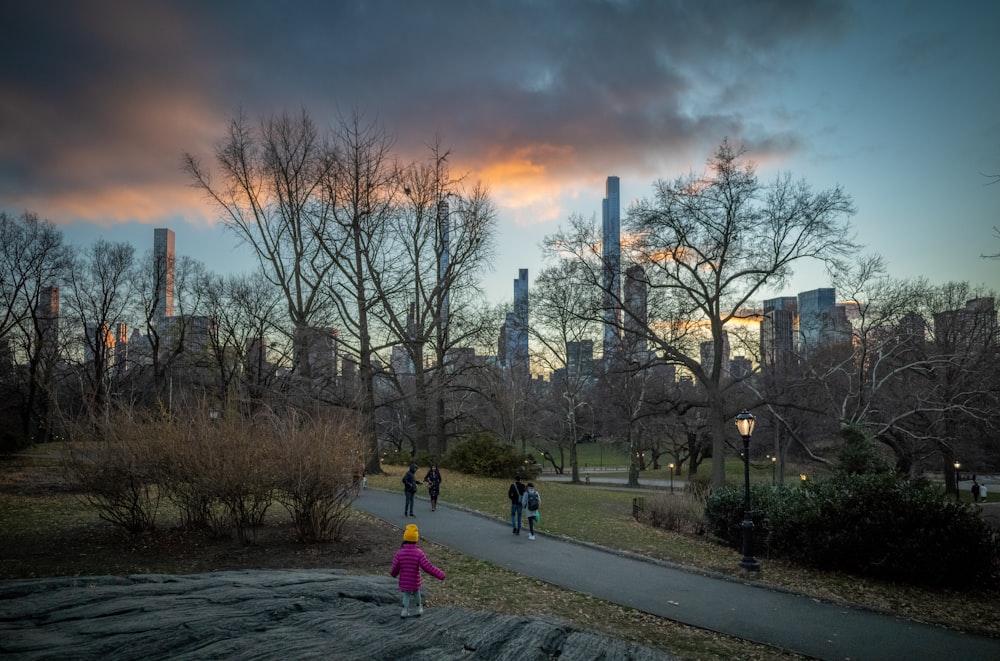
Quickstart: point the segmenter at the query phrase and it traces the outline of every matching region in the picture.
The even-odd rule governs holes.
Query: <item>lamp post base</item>
[[[744,570],[760,572],[760,564],[754,555],[753,537],[754,525],[748,510],[742,524],[742,557],[739,564]]]

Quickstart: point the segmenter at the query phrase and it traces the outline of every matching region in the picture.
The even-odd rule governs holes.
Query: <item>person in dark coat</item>
[[[411,463],[408,471],[402,479],[404,490],[405,501],[404,506],[404,516],[414,517],[413,509],[414,499],[417,489],[417,485],[423,484],[417,480],[415,475],[417,468],[416,463]]]
[[[511,505],[510,511],[513,534],[519,535],[522,521],[523,508],[522,503],[522,497],[526,490],[525,486],[521,481],[521,477],[518,475],[513,483],[509,486],[508,495]]]
[[[437,501],[440,493],[440,487],[442,480],[440,472],[436,465],[432,465],[424,478],[424,482],[428,487],[428,491],[431,503],[432,512],[436,510]]]

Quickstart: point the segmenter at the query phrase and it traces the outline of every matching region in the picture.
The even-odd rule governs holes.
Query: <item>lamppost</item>
[[[960,500],[960,490],[961,492],[959,481],[960,483],[960,462],[955,461],[953,465],[955,470],[955,489],[956,501],[959,502]]]
[[[772,455],[771,459],[772,463],[772,486],[776,486],[776,469],[777,457]]]
[[[673,494],[674,490],[674,486],[673,482],[675,465],[672,461],[670,464],[669,462],[670,474],[670,490]]]
[[[738,431],[743,441],[743,451],[745,492],[744,497],[744,519],[742,525],[742,557],[739,564],[744,569],[748,571],[760,571],[760,564],[754,556],[753,543],[753,531],[754,525],[751,517],[749,467],[749,442],[754,429],[755,417],[745,409],[736,417],[735,422]]]

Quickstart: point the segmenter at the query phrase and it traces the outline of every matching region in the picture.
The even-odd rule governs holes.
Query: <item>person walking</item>
[[[424,482],[428,487],[428,491],[431,503],[431,510],[435,511],[440,491],[440,487],[442,479],[439,469],[436,465],[432,465],[424,478]]]
[[[513,534],[519,535],[522,521],[522,514],[523,510],[522,497],[526,489],[522,483],[520,475],[517,475],[514,482],[509,486],[508,492],[508,496],[511,503],[510,511],[511,517],[511,523],[513,530]]]
[[[445,572],[431,563],[418,545],[419,539],[419,532],[416,524],[410,524],[405,527],[402,546],[395,554],[390,569],[390,575],[394,578],[398,577],[399,588],[402,593],[402,604],[401,617],[406,618],[411,615],[410,606],[412,602],[416,607],[413,615],[418,616],[422,615],[424,611],[422,603],[422,571],[427,573],[442,581],[446,578]]]
[[[408,472],[403,476],[402,481],[404,488],[404,495],[405,499],[404,506],[404,516],[415,517],[413,511],[414,497],[416,493],[418,484],[423,484],[416,479],[417,464],[411,462]]]
[[[980,485],[980,496],[982,502],[986,502],[988,495],[988,488],[985,482]]]
[[[971,488],[972,502],[977,503],[980,499],[981,488],[975,476],[973,476],[973,482]]]
[[[529,525],[529,534],[528,539],[532,541],[535,540],[534,525],[540,518],[539,514],[541,498],[533,483],[529,482],[522,497],[522,502]]]

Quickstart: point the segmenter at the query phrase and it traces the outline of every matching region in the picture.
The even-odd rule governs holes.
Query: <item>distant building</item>
[[[519,269],[519,279],[514,281],[514,300],[513,311],[507,314],[503,330],[506,344],[504,354],[508,369],[519,369],[527,373],[529,368],[529,353],[528,332],[529,328],[528,269]]]
[[[589,379],[593,375],[594,367],[594,360],[593,351],[594,345],[593,340],[581,340],[583,341],[569,342],[566,343],[566,378],[572,382]]]
[[[120,322],[115,325],[114,363],[116,371],[120,376],[129,370],[129,352],[130,344],[129,329],[127,324]]]
[[[48,353],[49,357],[53,357],[58,353],[60,305],[59,288],[55,287],[45,287],[39,293],[39,300],[36,308],[37,328],[38,335],[37,339],[40,349]]]
[[[602,201],[602,252],[603,272],[602,276],[604,329],[603,354],[606,365],[618,353],[620,346],[621,313],[620,308],[621,280],[620,233],[620,182],[618,176],[609,176],[606,181],[606,196]]]
[[[845,306],[837,306],[834,288],[821,288],[799,293],[798,298],[799,330],[799,349],[802,353],[850,341],[851,337],[851,326],[848,320]]]
[[[447,347],[448,339],[448,325],[450,317],[450,293],[448,285],[448,272],[450,265],[450,209],[447,199],[441,199],[438,204],[438,238],[440,245],[438,265],[438,278],[442,291],[442,296],[440,312],[441,316],[440,320],[442,339]]]
[[[752,361],[748,358],[744,356],[734,356],[730,362],[729,371],[732,378],[737,379],[741,379],[749,376],[752,371]]]
[[[298,330],[303,340],[302,344],[304,355],[296,356],[296,365],[306,364],[302,374],[307,374],[316,379],[334,379],[337,375],[338,348],[337,343],[338,334],[336,329],[325,327],[309,327]]]
[[[633,265],[626,270],[624,283],[623,338],[623,344],[624,352],[629,359],[645,365],[649,360],[648,341],[646,336],[648,291],[649,285],[644,269],[638,265]]]
[[[953,347],[984,347],[997,343],[997,315],[994,298],[989,297],[968,300],[964,308],[934,314],[935,339],[938,346]]]
[[[174,316],[174,277],[175,255],[175,235],[172,230],[164,228],[156,228],[154,232],[154,254],[156,273],[156,291],[155,318],[157,322],[162,322],[165,318]]]
[[[714,339],[700,343],[700,363],[702,368],[707,374],[711,374],[714,358],[715,346]],[[722,331],[722,345],[721,368],[722,372],[719,376],[724,379],[730,377],[730,345],[727,331]]]
[[[760,345],[761,367],[765,371],[779,365],[785,364],[794,359],[796,348],[795,341],[798,329],[798,299],[794,297],[780,297],[764,300],[764,307],[760,325]]]

